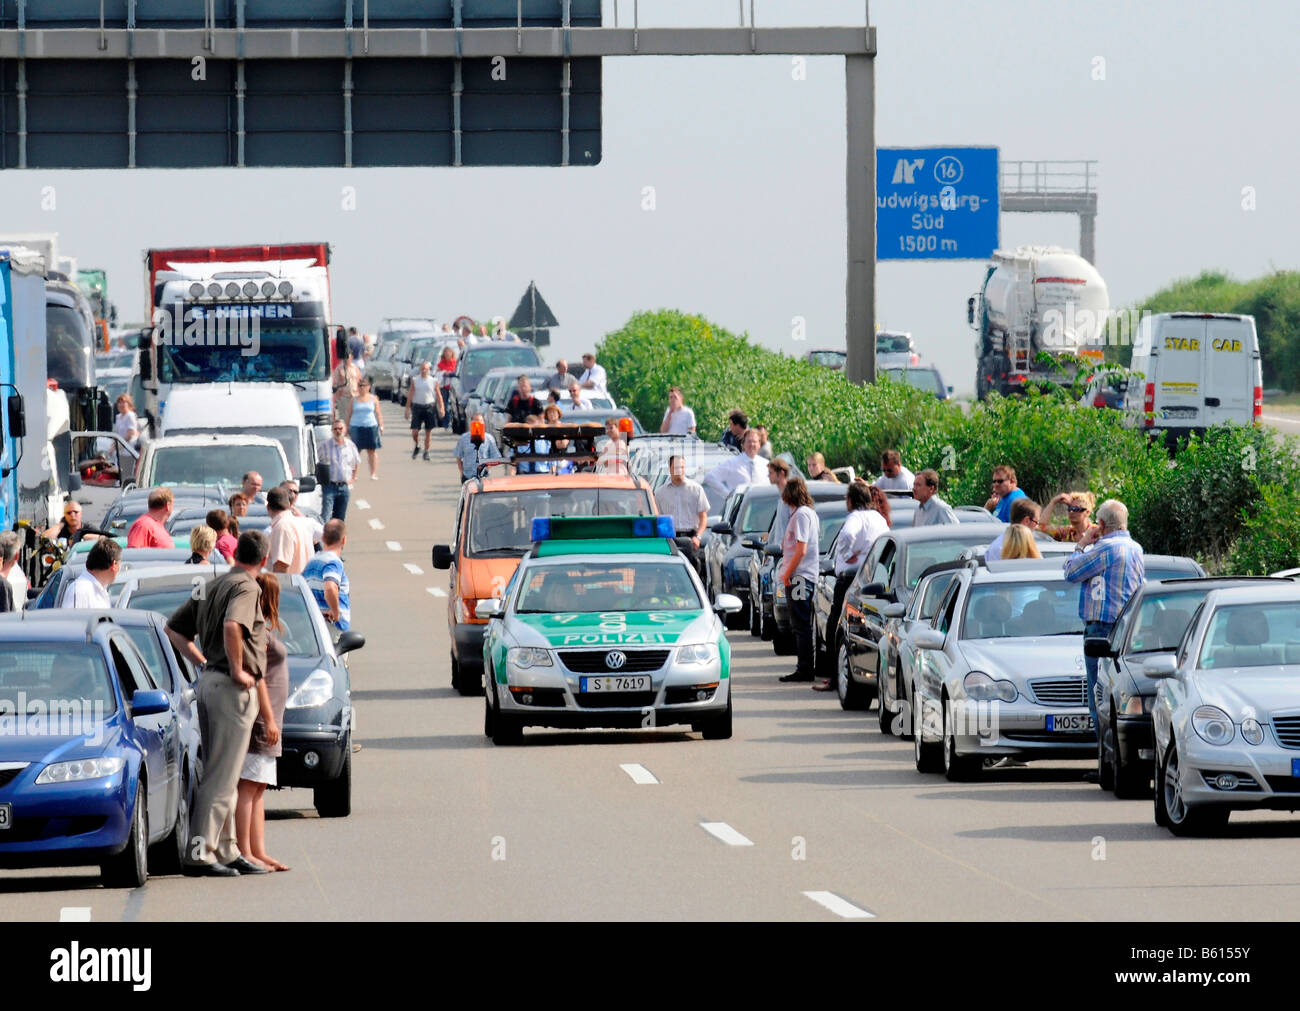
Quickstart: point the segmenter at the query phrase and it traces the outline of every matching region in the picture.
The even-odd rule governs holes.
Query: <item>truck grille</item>
[[[1083,706],[1087,704],[1086,680],[1082,677],[1073,678],[1035,680],[1030,682],[1030,687],[1037,702],[1043,705],[1068,706]]]
[[[1290,748],[1300,748],[1300,716],[1275,717],[1272,721],[1276,735],[1282,746]]]
[[[664,649],[650,650],[619,649],[615,647],[591,650],[574,650],[560,651],[559,655],[562,662],[569,671],[580,674],[629,673],[644,673],[656,671],[663,667],[668,658],[669,650]],[[607,656],[612,652],[619,652],[625,655],[626,661],[624,665],[616,668],[608,665]]]

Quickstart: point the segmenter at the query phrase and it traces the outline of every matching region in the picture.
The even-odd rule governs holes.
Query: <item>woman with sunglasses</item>
[[[1078,542],[1091,525],[1091,516],[1095,503],[1095,496],[1090,492],[1062,492],[1048,502],[1042,513],[1040,528],[1058,541],[1067,542]],[[1068,523],[1064,525],[1053,525],[1049,522],[1056,508],[1062,505],[1066,508]]]

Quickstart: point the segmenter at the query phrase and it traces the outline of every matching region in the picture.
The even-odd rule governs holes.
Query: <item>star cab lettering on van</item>
[[[1212,341],[1213,350],[1220,351],[1239,352],[1243,350],[1243,343],[1240,339],[1216,338]]]
[[[1166,336],[1164,346],[1165,350],[1186,350],[1197,351],[1200,347],[1200,342],[1198,338],[1175,337]]]

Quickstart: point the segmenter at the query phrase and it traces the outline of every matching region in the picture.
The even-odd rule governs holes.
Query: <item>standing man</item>
[[[741,486],[768,484],[767,461],[758,455],[759,437],[755,429],[746,431],[742,441],[742,452],[713,467],[706,475],[702,483],[720,493],[724,498]]]
[[[747,415],[742,410],[733,410],[729,416],[729,427],[720,440],[722,445],[740,450],[745,433],[749,427],[749,421]]]
[[[1008,465],[1000,465],[994,468],[992,478],[992,494],[985,507],[993,512],[995,517],[1005,523],[1010,522],[1010,511],[1012,503],[1021,498],[1025,498],[1025,493],[1019,489],[1014,468]]]
[[[323,524],[312,517],[302,512],[296,504],[300,494],[299,485],[296,479],[288,478],[279,485],[287,495],[288,507],[295,520],[304,530],[310,543],[314,545],[320,542],[323,532]]]
[[[567,359],[558,359],[555,366],[556,372],[547,380],[547,390],[567,391],[569,384],[574,378],[568,368]]]
[[[813,641],[813,602],[814,590],[819,573],[819,522],[813,507],[813,501],[802,478],[794,477],[789,479],[782,493],[782,499],[793,511],[784,535],[780,578],[786,590],[786,597],[797,648],[797,665],[795,671],[780,678],[780,682],[814,681],[815,661]]]
[[[913,527],[947,524],[955,524],[959,522],[954,510],[936,494],[940,476],[934,469],[925,469],[914,478],[912,489],[914,498],[918,503],[913,519]]]
[[[242,476],[240,493],[251,503],[258,500],[265,501],[265,496],[262,492],[263,484],[263,477],[259,472],[249,471]]]
[[[173,645],[203,669],[196,689],[205,766],[191,818],[192,839],[186,874],[224,877],[266,873],[266,869],[243,858],[238,848],[235,815],[238,782],[266,686],[261,685],[266,669],[266,629],[260,606],[261,591],[256,580],[267,554],[267,541],[259,531],[246,531],[239,537],[232,569],[206,584],[206,592],[183,603],[167,622],[166,632]],[[273,745],[279,738],[279,727],[267,725],[267,736]]]
[[[1066,581],[1080,583],[1079,614],[1084,622],[1084,637],[1108,637],[1120,611],[1131,596],[1141,585],[1145,576],[1143,548],[1127,533],[1128,509],[1118,500],[1108,499],[1097,509],[1097,522],[1080,539],[1075,551],[1063,564]],[[1085,656],[1088,704],[1096,727],[1100,730],[1096,702],[1097,662],[1095,658]]]
[[[311,558],[313,551],[309,535],[290,510],[288,496],[283,488],[277,486],[269,491],[267,498],[267,508],[271,521],[268,554],[266,561],[267,570],[278,573],[302,573]]]
[[[701,569],[701,559],[699,555],[700,540],[707,528],[709,502],[706,494],[700,484],[686,477],[686,464],[683,455],[674,455],[668,458],[670,481],[660,486],[654,493],[658,513],[672,517],[679,537],[690,537],[690,549],[681,549],[699,573]]]
[[[0,531],[0,579],[5,580],[11,590],[14,610],[23,610],[27,600],[27,579],[18,561],[22,539],[16,531]]]
[[[477,412],[471,417],[469,426],[459,438],[453,453],[459,470],[462,483],[477,476],[479,464],[489,460],[498,460],[502,458],[500,451],[493,436],[489,434],[474,435],[476,424],[481,430],[485,423],[483,412]]]
[[[914,490],[915,477],[912,472],[902,465],[900,455],[896,450],[890,449],[883,452],[881,458],[882,473],[875,483],[882,491],[890,491],[894,490],[909,491]]]
[[[777,487],[778,493],[775,517],[775,538],[783,538],[792,510],[785,503],[781,495],[789,479],[790,467],[786,460],[778,459],[767,462],[769,482]],[[766,532],[761,539],[766,539]]]
[[[1009,526],[1020,525],[1028,528],[1031,535],[1039,527],[1040,506],[1026,496],[1022,496],[1011,505]],[[987,546],[985,554],[985,561],[996,561],[1002,559],[1002,548],[1007,530],[1005,529]]]
[[[569,399],[560,403],[566,414],[573,411],[588,411],[592,409],[592,403],[582,395],[581,388],[576,380],[571,380],[568,387]]]
[[[353,362],[350,355],[341,360],[332,374],[332,382],[335,416],[343,419],[345,426],[351,426],[352,401],[358,392],[358,384],[361,377],[359,369]]]
[[[100,538],[93,546],[87,556],[85,570],[65,589],[61,604],[61,608],[111,608],[112,604],[107,589],[113,582],[120,569],[121,547],[112,538]]]
[[[696,430],[696,418],[692,409],[684,405],[684,394],[679,386],[671,386],[668,392],[668,405],[661,423],[660,433],[683,435],[694,434]]]
[[[354,483],[360,463],[359,451],[348,436],[345,421],[339,416],[332,421],[332,438],[324,444],[320,456],[320,461],[328,467],[328,480],[322,485],[322,519],[327,522],[332,519],[345,520],[350,494],[350,487]]]
[[[582,389],[593,391],[593,395],[603,397],[607,396],[607,383],[606,370],[601,366],[597,364],[594,352],[583,353],[582,359],[584,370],[578,381]]]
[[[366,346],[364,338],[358,333],[356,326],[350,326],[348,330],[347,346],[349,354],[354,363],[359,363],[364,359]]]
[[[759,451],[760,455],[769,460],[773,458],[774,454],[773,447],[766,426],[758,425],[754,427],[759,434],[760,442],[760,447]]]
[[[545,407],[533,394],[529,377],[525,373],[518,376],[516,388],[512,393],[507,404],[506,411],[511,423],[522,423],[531,415],[541,415]]]
[[[331,520],[325,527],[322,537],[322,550],[312,557],[303,573],[324,616],[334,629],[340,632],[350,629],[350,585],[341,557],[346,544],[346,528],[343,520]]]
[[[433,376],[431,365],[428,361],[421,361],[418,375],[412,376],[408,387],[405,415],[409,418],[413,441],[412,460],[419,454],[419,430],[424,427],[424,460],[429,460],[432,431],[438,423],[438,418],[445,413],[444,404],[437,379]]]
[[[151,489],[147,500],[148,511],[139,517],[132,525],[128,533],[127,548],[174,548],[175,544],[164,526],[173,511],[173,492],[167,487]]]

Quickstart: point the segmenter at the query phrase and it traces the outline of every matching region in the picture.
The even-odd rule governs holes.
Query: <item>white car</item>
[[[281,442],[271,437],[249,435],[176,435],[154,439],[144,446],[138,465],[134,485],[144,488],[163,486],[190,485],[209,486],[220,485],[239,490],[244,472],[255,471],[263,476],[263,490],[270,490],[294,473]],[[298,476],[300,506],[320,514],[321,494],[313,474]]]
[[[1083,621],[1078,615],[1078,586],[1065,581],[1061,560],[1053,559],[996,561],[984,567],[971,560],[949,587],[930,626],[911,635],[918,652],[913,699],[917,708],[914,747],[918,772],[944,771],[950,781],[977,779],[987,759],[1092,759],[1096,753],[1096,730],[1086,702],[1086,682],[1082,647]]]
[[[1300,810],[1300,586],[1283,584],[1216,590],[1208,594],[1191,621],[1177,653],[1155,656],[1143,666],[1143,673],[1160,681],[1152,711],[1156,758],[1154,813],[1156,822],[1179,836],[1201,834],[1224,827],[1233,809]]]

